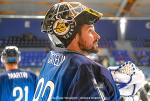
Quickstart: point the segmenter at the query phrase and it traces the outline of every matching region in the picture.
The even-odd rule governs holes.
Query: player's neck
[[[16,64],[5,64],[6,71],[7,70],[11,70],[18,69],[18,65]]]

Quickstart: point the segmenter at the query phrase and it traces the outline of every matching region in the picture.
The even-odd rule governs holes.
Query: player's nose
[[[95,32],[94,31],[95,38],[99,40],[101,38],[99,33]]]

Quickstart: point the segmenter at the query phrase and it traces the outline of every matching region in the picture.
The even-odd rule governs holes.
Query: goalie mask
[[[4,50],[2,51],[1,56],[1,62],[4,63],[16,63],[20,62],[21,59],[20,52],[16,46],[6,46]]]
[[[47,13],[43,22],[41,29],[42,32],[44,32],[48,33],[48,35],[51,41],[58,47],[67,47],[70,43],[79,29],[79,25],[80,26],[84,24],[93,24],[99,20],[102,15],[102,14],[92,9],[86,7],[80,3],[78,2],[61,2],[63,3],[58,3],[52,6],[48,12]]]

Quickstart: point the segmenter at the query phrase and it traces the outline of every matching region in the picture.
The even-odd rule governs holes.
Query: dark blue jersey
[[[37,79],[36,75],[31,72],[17,69],[18,70],[13,70],[7,71],[1,74],[0,75],[0,101],[32,101],[36,86],[37,80]]]
[[[45,60],[45,62],[41,71],[39,79],[33,101],[48,101],[53,100],[51,101],[74,100],[82,100],[89,101],[87,100],[93,101],[91,100],[98,101],[103,100],[114,101],[118,101],[120,96],[118,89],[115,84],[111,74],[108,70],[101,65],[89,59],[85,56],[75,52],[71,52],[67,51],[58,52],[50,51]]]

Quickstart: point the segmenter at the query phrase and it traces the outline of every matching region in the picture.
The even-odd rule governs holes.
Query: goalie
[[[41,31],[47,33],[50,39],[53,43],[59,49],[52,50],[48,53],[43,64],[40,74],[36,90],[34,96],[33,101],[73,101],[82,101],[80,100],[89,101],[119,101],[120,97],[119,91],[117,87],[109,70],[105,68],[101,65],[93,61],[86,57],[87,54],[98,51],[98,43],[101,36],[95,31],[94,24],[102,17],[102,13],[96,11],[92,9],[85,6],[78,2],[61,2],[63,3],[58,3],[52,6],[47,13],[43,22],[41,29]]]
[[[85,56],[90,53],[98,50],[98,43],[100,38],[99,34],[95,31],[94,24],[102,17],[101,13],[94,10],[85,6],[78,2],[63,2],[55,4],[51,7],[47,13],[43,22],[41,30],[47,34],[55,46],[60,49],[53,50],[49,52],[43,64],[40,74],[39,79],[36,90],[34,96],[33,101],[82,101],[80,100],[89,101],[119,101],[120,97],[119,91],[111,75],[110,71],[105,68],[101,65],[93,61]]]

